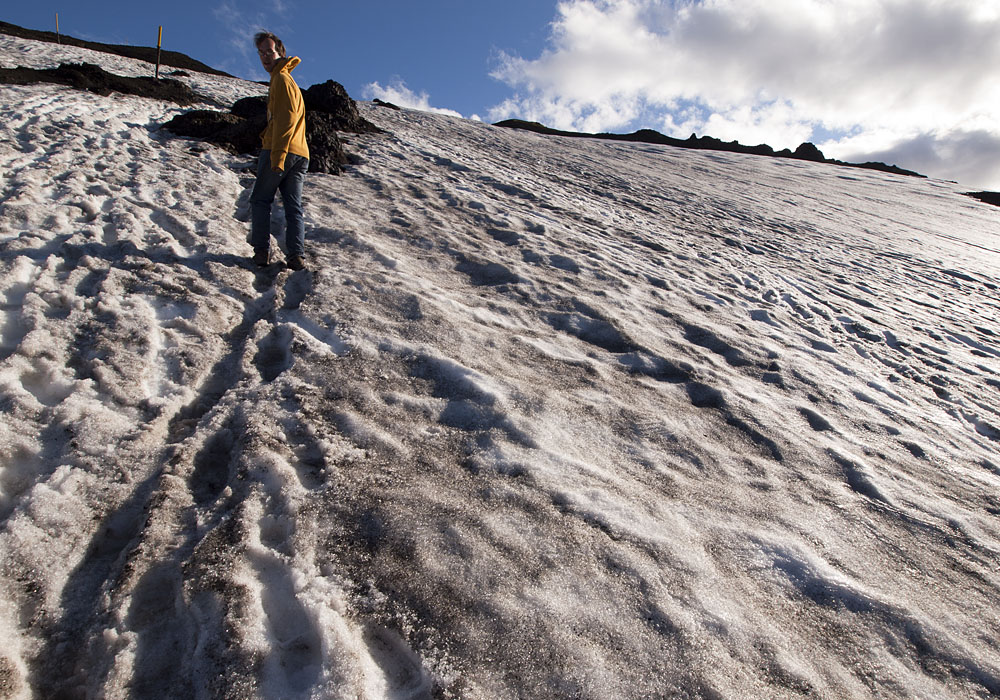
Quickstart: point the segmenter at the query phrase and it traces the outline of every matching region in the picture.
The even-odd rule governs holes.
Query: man
[[[268,266],[270,259],[270,228],[271,210],[276,192],[280,190],[285,211],[286,225],[285,241],[287,252],[286,265],[293,270],[304,270],[304,222],[302,206],[302,189],[308,166],[309,152],[306,141],[305,109],[301,91],[289,73],[301,62],[298,57],[287,58],[285,48],[279,38],[270,32],[260,32],[253,38],[262,64],[270,75],[267,112],[267,125],[261,136],[263,143],[257,166],[257,178],[250,199],[252,215],[251,226],[251,243],[254,249],[253,262],[259,266]]]

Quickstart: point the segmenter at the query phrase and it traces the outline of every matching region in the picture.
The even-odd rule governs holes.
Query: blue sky
[[[303,87],[330,79],[340,81],[354,98],[364,99],[367,86],[375,83],[387,90],[404,86],[418,97],[423,92],[434,105],[455,111],[465,116],[482,115],[510,94],[509,88],[490,75],[500,54],[536,55],[543,49],[557,4],[540,0],[507,0],[501,3],[460,0],[421,2],[395,0],[345,1],[280,0],[269,2],[234,0],[172,0],[161,3],[109,0],[87,3],[38,1],[11,6],[0,13],[1,20],[29,28],[53,30],[57,11],[62,32],[80,38],[111,43],[155,45],[157,26],[164,25],[164,48],[182,52],[212,66],[241,77],[263,80],[267,77],[257,59],[249,35],[262,26],[279,34],[290,52],[304,59],[294,75]]]
[[[107,0],[62,7],[64,0],[38,0],[4,9],[0,19],[31,28],[52,29],[57,10],[63,32],[82,38],[117,43],[154,45],[157,25],[164,25],[164,45],[238,76],[264,80],[249,37],[262,26],[276,32],[303,62],[294,75],[303,87],[334,78],[359,100],[380,97],[404,106],[438,110],[489,121],[518,117],[569,130],[626,132],[649,127],[679,138],[695,133],[782,148],[813,140],[827,156],[853,161],[879,160],[978,188],[1000,190],[1000,83],[992,73],[1000,63],[1000,2],[981,0],[515,0],[494,3],[477,0],[378,1],[334,0],[175,0],[164,3]]]

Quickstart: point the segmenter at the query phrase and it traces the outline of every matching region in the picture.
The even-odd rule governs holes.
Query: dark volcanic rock
[[[973,192],[963,193],[967,196],[974,198],[982,202],[996,206],[1000,206],[1000,192],[986,191],[981,191],[977,192]]]
[[[306,137],[310,153],[309,171],[336,174],[342,172],[344,167],[349,161],[338,134],[338,124],[333,116],[322,112],[308,113],[306,125],[307,133]]]
[[[912,177],[925,178],[926,176],[911,170],[904,169],[894,164],[890,165],[882,162],[848,163],[837,160],[827,160],[826,162],[857,168],[866,169]]]
[[[53,69],[33,69],[21,67],[10,69],[0,69],[0,83],[23,85],[43,82],[59,84],[105,96],[115,92],[171,102],[184,106],[199,102],[209,102],[210,100],[194,92],[186,85],[176,80],[164,79],[157,80],[151,77],[141,77],[137,78],[114,75],[93,64],[65,64]]]
[[[258,118],[266,120],[267,98],[262,96],[251,97],[243,98],[234,103],[230,110],[233,115],[248,119],[256,119]]]
[[[175,133],[179,133],[196,138],[210,139],[223,131],[245,124],[246,120],[242,118],[232,114],[211,110],[193,110],[175,117],[164,126]]]
[[[260,134],[264,127],[264,119],[251,120],[229,113],[210,110],[195,110],[176,116],[162,127],[176,135],[202,139],[219,146],[233,153],[252,153],[260,148]]]
[[[329,124],[335,125],[336,130],[354,133],[380,133],[380,129],[361,117],[354,101],[348,94],[343,86],[337,82],[331,80],[312,86],[303,92],[303,98],[307,112],[307,121],[310,112],[318,112],[328,115],[332,118],[325,121]]]
[[[799,159],[817,162],[825,162],[826,159],[823,154],[815,145],[810,142],[804,142],[794,152],[793,157]]]
[[[306,138],[310,152],[309,171],[338,175],[350,161],[337,132],[380,133],[380,129],[361,117],[354,102],[339,83],[328,81],[303,91],[303,97],[306,107]],[[228,113],[215,111],[197,110],[181,115],[164,124],[164,128],[177,135],[203,139],[234,153],[255,153],[261,148],[260,135],[266,126],[266,96],[244,98],[235,102]]]

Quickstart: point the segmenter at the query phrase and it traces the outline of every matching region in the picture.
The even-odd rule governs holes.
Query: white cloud
[[[880,144],[877,139],[864,140],[859,138],[845,139],[841,143],[820,146],[826,154],[853,162],[873,160],[893,164],[923,173],[933,173],[935,177],[967,184],[972,187],[1000,190],[1000,135],[996,131],[978,130],[957,130],[948,132],[925,132]]]
[[[978,0],[565,0],[559,3],[548,48],[534,60],[502,54],[493,75],[515,89],[516,95],[491,110],[490,119],[517,117],[539,121],[558,128],[594,131],[660,125],[679,138],[697,132],[748,143],[767,142],[776,148],[793,147],[817,134],[850,133],[852,139],[826,141],[836,158],[864,143],[879,147],[871,151],[915,156],[922,151],[904,145],[925,143],[923,163],[935,165],[929,174],[942,174],[949,152],[957,158],[971,155],[957,144],[969,143],[969,134],[986,134],[1000,139],[1000,84],[991,74],[1000,57],[1000,4]],[[1000,185],[1000,169],[984,166],[962,171]],[[940,147],[925,146],[940,140]]]
[[[813,129],[811,125],[803,121],[790,103],[782,101],[768,104],[741,104],[731,109],[711,114],[703,123],[700,128],[702,132],[726,141],[737,140],[748,145],[766,144],[775,145],[779,148],[789,146],[793,148],[811,137]],[[692,132],[700,130],[695,127]]]
[[[443,108],[431,107],[429,94],[425,92],[416,93],[407,87],[403,81],[397,78],[389,85],[383,86],[377,82],[373,82],[365,86],[363,92],[366,99],[379,99],[406,108],[458,117],[463,117],[459,112]]]

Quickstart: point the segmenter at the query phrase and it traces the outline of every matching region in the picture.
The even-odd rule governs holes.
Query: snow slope
[[[958,185],[786,160],[534,135],[436,115],[359,106],[388,135],[350,136],[348,149],[364,160],[343,177],[310,176],[305,193],[311,271],[256,270],[245,260],[251,161],[156,130],[180,110],[151,100],[39,86],[0,86],[0,589],[0,695],[5,697],[212,698],[974,698],[1000,695],[1000,302],[1000,211],[962,196]],[[42,67],[83,59],[128,76],[149,71],[141,62],[0,36],[0,65]],[[222,104],[265,89],[240,80],[196,75],[183,79]]]

